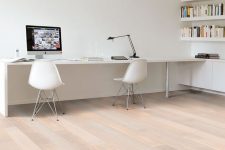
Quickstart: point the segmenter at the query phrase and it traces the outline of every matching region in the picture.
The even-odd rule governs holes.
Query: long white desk
[[[20,71],[20,75],[24,75],[24,82],[26,82],[27,84],[28,79],[27,74],[23,74],[25,71],[24,67],[29,67],[28,70],[32,64],[32,62],[8,63],[10,62],[8,62],[0,61],[0,112],[3,116],[7,117],[8,115],[8,106],[10,105],[11,101],[9,93],[14,93],[14,89],[11,85],[12,81],[7,80],[9,79],[13,79],[12,77],[17,74],[17,71]],[[112,60],[96,61],[79,61],[73,60],[75,61],[67,60],[56,60],[55,63],[60,66],[79,65],[105,65],[124,64],[128,64],[133,60],[129,60],[123,61],[125,60],[119,61]],[[166,76],[166,85],[165,89],[167,99],[169,96],[169,63],[188,62],[202,62],[206,60],[202,59],[196,59],[192,58],[188,59],[184,58],[186,59],[156,59],[148,60],[148,63],[165,63],[166,65],[166,72],[165,70]],[[14,70],[9,72],[9,68],[14,68]],[[29,93],[26,94],[29,95]]]

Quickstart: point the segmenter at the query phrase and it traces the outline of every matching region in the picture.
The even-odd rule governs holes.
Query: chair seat
[[[56,65],[52,62],[48,61],[35,61],[33,64],[30,72],[29,81],[28,81],[31,86],[37,89],[42,90],[51,90],[55,89],[60,86],[64,84],[63,83],[62,81]]]
[[[65,84],[62,82],[60,82],[55,84],[50,85],[46,85],[46,86],[41,85],[39,86],[40,85],[32,86],[33,87],[40,90],[53,90]]]

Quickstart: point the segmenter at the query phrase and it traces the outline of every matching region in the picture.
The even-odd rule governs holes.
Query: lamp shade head
[[[106,40],[113,40],[114,38],[115,37],[110,37]]]

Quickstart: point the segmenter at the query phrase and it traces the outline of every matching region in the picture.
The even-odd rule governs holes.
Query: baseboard
[[[202,92],[213,94],[224,96],[225,96],[225,92],[221,92],[212,90],[205,89],[203,88],[191,87],[193,86],[182,85],[188,87],[189,87],[190,91],[191,90]]]
[[[10,100],[11,101],[15,103],[8,104],[11,105],[20,105],[27,104],[31,104],[35,103],[36,99],[37,98],[32,98],[34,99],[18,100],[20,101]],[[112,97],[116,95],[108,95],[110,96],[106,96],[90,97],[78,99],[68,99],[70,100],[66,99],[62,99],[61,101],[66,101],[81,100],[90,99],[103,98]],[[136,94],[149,94],[156,93],[165,92],[165,90],[159,89],[155,90],[147,91],[137,91]],[[121,96],[125,95],[124,93],[123,95],[119,95]]]
[[[18,101],[12,100],[9,101],[13,102],[15,102],[8,105],[20,105],[27,104],[31,104],[35,103],[36,99],[37,98],[32,98],[34,99],[19,100],[20,101],[16,100]],[[165,92],[165,89],[154,89],[156,90],[146,91],[144,90],[140,91],[136,91],[136,94],[150,94],[157,93],[161,93]],[[90,97],[81,98],[77,99],[63,99],[60,101],[66,101],[81,100],[90,99],[103,98],[112,97],[116,95],[108,95],[106,96]],[[170,92],[182,91],[182,89],[171,89]],[[124,96],[125,94],[121,95],[119,96]]]

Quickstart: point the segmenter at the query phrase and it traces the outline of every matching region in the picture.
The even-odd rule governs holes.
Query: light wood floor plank
[[[45,108],[32,123],[31,116],[34,105],[10,106],[10,118],[6,118],[0,117],[0,148],[6,150],[23,149],[62,150],[122,150],[126,149],[137,150],[225,150],[225,97],[211,94],[201,93],[176,92],[177,96],[166,99],[163,93],[149,94],[143,95],[146,101],[147,109],[145,109],[139,104],[131,106],[128,112],[124,107],[124,97],[119,97],[118,106],[112,107],[113,98],[100,98],[87,100],[69,101],[63,103],[66,114],[60,117],[58,123],[50,111]]]
[[[21,131],[18,128],[14,127],[10,127],[6,129],[8,134],[19,147],[20,148],[23,150],[31,150],[29,149],[36,150],[41,150],[36,144]]]

